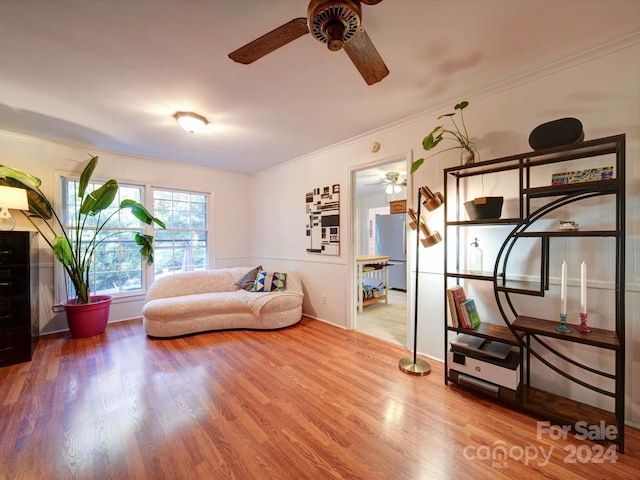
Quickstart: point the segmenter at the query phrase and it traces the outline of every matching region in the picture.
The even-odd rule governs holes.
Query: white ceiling
[[[443,104],[452,104],[465,96],[640,31],[640,0],[386,0],[375,6],[362,5],[364,27],[390,70],[388,78],[368,87],[344,52],[331,52],[308,34],[247,66],[228,59],[228,53],[296,17],[306,17],[307,0],[0,0],[0,129],[113,151],[246,173],[258,172]],[[211,122],[204,133],[191,136],[179,129],[172,115],[183,110],[199,112]]]

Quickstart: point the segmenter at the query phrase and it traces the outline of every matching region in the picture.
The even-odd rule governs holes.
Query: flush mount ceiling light
[[[176,112],[174,116],[181,128],[187,132],[193,134],[202,131],[209,122],[208,122],[206,118],[202,116],[192,112]]]

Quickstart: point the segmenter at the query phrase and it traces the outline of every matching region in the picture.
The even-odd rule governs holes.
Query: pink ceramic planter
[[[83,338],[101,334],[105,331],[109,316],[110,306],[114,296],[109,295],[96,295],[90,297],[91,302],[87,304],[78,304],[76,298],[62,303],[67,315],[67,321],[73,338]]]

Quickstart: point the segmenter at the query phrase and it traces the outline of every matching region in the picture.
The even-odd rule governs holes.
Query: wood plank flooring
[[[391,289],[388,292],[388,303],[380,302],[364,307],[362,313],[358,313],[357,317],[356,330],[358,331],[401,346],[406,346],[407,342],[407,293]]]
[[[88,339],[71,339],[64,333],[41,338],[33,362],[0,368],[0,476],[4,479],[408,479],[512,479],[516,478],[617,479],[637,478],[640,467],[640,436],[637,430],[626,428],[626,453],[614,459],[601,456],[596,444],[569,436],[567,441],[536,435],[536,419],[444,384],[442,365],[432,361],[432,375],[417,377],[402,373],[396,365],[408,352],[403,348],[358,332],[346,331],[305,317],[298,325],[278,331],[234,331],[210,333],[168,340],[146,338],[140,320],[110,324],[106,334]],[[502,446],[508,455],[494,458]]]

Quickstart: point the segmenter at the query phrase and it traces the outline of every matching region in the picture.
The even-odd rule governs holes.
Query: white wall
[[[57,186],[56,172],[74,172],[79,174],[90,153],[99,156],[99,162],[93,178],[114,178],[119,181],[137,182],[153,186],[193,190],[211,194],[211,211],[209,228],[212,233],[209,256],[211,267],[249,265],[251,261],[251,227],[249,219],[251,204],[251,182],[249,176],[211,169],[202,168],[103,151],[89,147],[72,146],[0,131],[0,164],[20,169],[38,177],[42,180],[41,189],[48,198],[54,199]],[[47,245],[40,241],[40,329],[43,334],[67,329],[64,313],[53,313],[54,300],[53,293],[54,259]],[[144,295],[138,295],[124,299],[113,300],[110,321],[140,317]],[[17,230],[34,230],[22,215],[16,213]]]
[[[583,122],[586,140],[622,133],[627,134],[627,253],[626,257],[627,421],[640,425],[640,374],[637,367],[640,360],[640,326],[639,263],[636,257],[640,251],[639,231],[640,201],[640,45],[636,37],[627,43],[611,46],[522,78],[515,79],[484,92],[469,92],[470,105],[465,112],[466,126],[479,147],[481,159],[486,160],[530,150],[527,136],[540,123],[564,117],[576,117]],[[305,252],[304,217],[304,193],[314,187],[336,183],[341,184],[341,226],[353,225],[352,211],[351,172],[384,157],[398,157],[413,152],[414,158],[422,156],[421,140],[436,124],[436,116],[451,110],[453,105],[463,98],[457,98],[447,104],[406,120],[336,146],[310,154],[254,176],[253,232],[276,232],[272,240],[266,234],[255,235],[252,250],[255,261],[279,264],[299,273],[306,287],[305,313],[345,328],[351,328],[355,294],[353,261],[355,246],[349,229],[343,227],[341,255],[337,257],[317,257]],[[440,244],[420,252],[420,303],[418,351],[440,360],[444,353],[444,298],[442,292],[443,248]],[[427,185],[434,191],[442,190],[442,169],[457,164],[459,155],[454,150],[428,159],[414,177],[414,186]],[[429,223],[436,227],[444,221],[441,209],[429,214]],[[555,315],[557,304],[552,295],[541,314]],[[266,205],[259,192],[279,192]],[[372,153],[369,148],[375,140],[381,144],[380,152]],[[569,280],[578,286],[578,272],[572,272]],[[407,204],[415,204],[416,191],[414,187]],[[557,283],[559,272],[551,271],[552,283]],[[611,307],[594,305],[594,309],[605,311]],[[319,301],[324,294],[328,300],[325,305]],[[604,254],[601,261],[606,262],[611,256]],[[601,295],[589,294],[596,301]]]
[[[383,192],[372,195],[357,196],[357,219],[353,219],[358,227],[358,249],[355,255],[360,255],[375,254],[375,232],[368,223],[370,222],[369,213],[370,209],[386,208],[385,213],[389,213],[389,203],[387,195]],[[373,238],[369,238],[370,232]],[[373,243],[373,250],[370,248]]]

